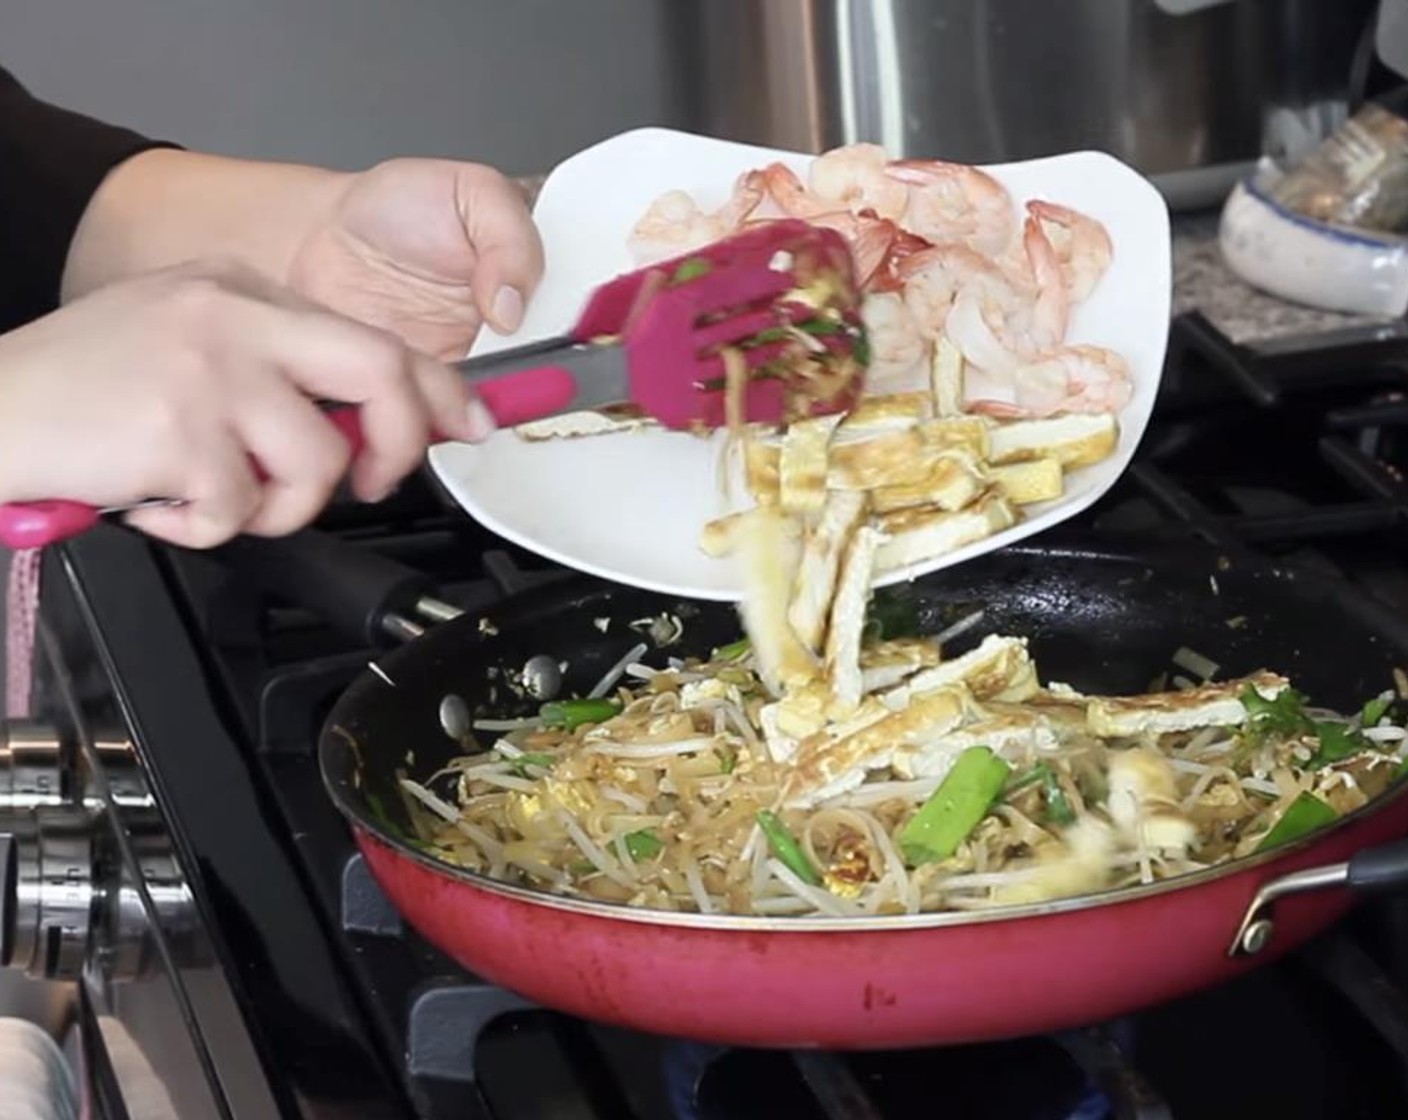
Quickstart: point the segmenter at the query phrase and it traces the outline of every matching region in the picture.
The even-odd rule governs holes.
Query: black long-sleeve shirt
[[[69,245],[87,204],[109,171],[126,159],[149,148],[173,146],[41,101],[30,94],[9,72],[0,67],[0,334],[53,310],[58,304],[61,280]]]

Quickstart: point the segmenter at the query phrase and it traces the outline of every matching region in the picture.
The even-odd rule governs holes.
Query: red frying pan
[[[539,653],[568,662],[567,691],[584,691],[640,637],[622,624],[603,632],[593,621],[607,615],[623,622],[669,609],[686,623],[683,642],[646,659],[705,651],[738,637],[736,615],[725,605],[676,602],[638,591],[584,581],[521,596],[493,612],[491,628],[469,615],[441,623],[382,658],[349,688],[326,718],[319,755],[329,793],[345,815],[376,880],[413,927],[469,970],[548,1007],[641,1030],[715,1042],[774,1047],[878,1048],[968,1042],[1057,1030],[1108,1019],[1221,982],[1290,950],[1344,915],[1355,890],[1383,889],[1408,879],[1408,787],[1400,782],[1378,801],[1292,846],[1160,884],[1011,909],[850,920],[685,915],[559,897],[498,882],[439,861],[407,843],[394,773],[414,750],[413,775],[428,775],[456,750],[438,723],[439,702],[449,692],[483,708],[488,668],[513,669]],[[1197,649],[1234,676],[1263,666],[1285,673],[1318,705],[1349,710],[1388,685],[1393,667],[1408,662],[1408,623],[1338,582],[1199,552],[1158,557],[1019,546],[946,571],[915,585],[925,623],[936,631],[957,612],[985,607],[982,631],[1027,635],[1041,674],[1089,691],[1142,692],[1180,646]],[[532,709],[493,711],[509,718]]]

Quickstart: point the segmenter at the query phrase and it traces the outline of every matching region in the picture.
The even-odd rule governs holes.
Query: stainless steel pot
[[[811,151],[858,140],[878,141],[897,154],[985,163],[1030,158],[1080,147],[1107,150],[1151,176],[1177,208],[1212,204],[1261,153],[1294,158],[1338,125],[1354,92],[1355,59],[1371,42],[1376,0],[781,0],[698,0],[694,14],[693,61],[698,69],[696,114],[704,131],[733,139]]]

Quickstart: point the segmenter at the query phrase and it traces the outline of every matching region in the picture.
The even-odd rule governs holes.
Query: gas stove
[[[1217,1120],[1222,1117],[1379,1117],[1408,1113],[1408,905],[1376,900],[1303,951],[1229,985],[1121,1020],[1061,1035],[936,1050],[851,1054],[723,1049],[603,1027],[543,1009],[467,974],[408,930],[371,880],[320,783],[314,753],[317,728],[334,699],[376,654],[369,642],[264,595],[215,558],[165,549],[106,526],[46,556],[35,721],[11,726],[0,760],[0,880],[5,908],[3,960],[36,976],[74,981],[91,1116],[118,1118],[404,1118],[670,1120],[948,1116],[970,1120]],[[1237,347],[1194,312],[1175,320],[1162,394],[1135,464],[1103,500],[1052,536],[1144,543],[1196,536],[1229,551],[1254,550],[1334,572],[1380,596],[1386,610],[1408,610],[1408,442],[1408,332],[1397,327]],[[470,612],[570,575],[478,528],[419,479],[379,507],[335,505],[319,529],[427,575],[439,600]]]

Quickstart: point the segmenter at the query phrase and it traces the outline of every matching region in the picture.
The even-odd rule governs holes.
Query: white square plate
[[[533,442],[503,430],[481,445],[446,443],[431,448],[430,465],[449,494],[488,529],[553,561],[621,583],[697,599],[735,601],[743,597],[739,572],[731,560],[709,558],[696,544],[703,523],[747,503],[747,492],[737,480],[730,489],[735,504],[725,505],[717,472],[723,433],[708,439],[678,433],[648,430]],[[984,168],[1006,187],[1017,206],[1037,197],[1075,208],[1105,223],[1114,247],[1113,263],[1089,299],[1075,310],[1067,342],[1100,345],[1121,353],[1129,361],[1134,395],[1119,417],[1121,432],[1116,453],[1100,463],[1071,472],[1062,499],[1024,508],[1024,518],[1011,528],[932,560],[876,576],[876,587],[903,581],[960,562],[1043,531],[1088,507],[1110,487],[1126,467],[1149,421],[1162,370],[1169,325],[1171,289],[1170,229],[1166,204],[1153,186],[1133,169],[1101,152],[1080,152]],[[509,338],[483,331],[471,353],[481,354],[563,333],[573,325],[593,287],[635,266],[626,238],[649,204],[668,189],[685,189],[705,210],[722,205],[739,173],[780,159],[804,175],[812,156],[722,141],[670,130],[647,128],[620,134],[567,159],[547,179],[533,211],[546,248],[547,271],[518,332]]]

